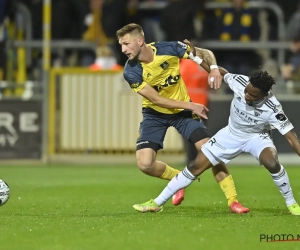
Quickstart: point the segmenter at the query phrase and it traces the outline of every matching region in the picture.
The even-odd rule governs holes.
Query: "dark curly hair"
[[[276,84],[274,78],[271,76],[265,71],[260,70],[252,73],[249,80],[253,87],[260,89],[261,91],[264,95],[268,93],[272,88],[273,85]]]

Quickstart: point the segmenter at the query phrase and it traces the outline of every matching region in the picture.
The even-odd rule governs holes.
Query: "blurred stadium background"
[[[300,35],[299,20],[299,1],[240,1],[196,1],[192,0],[184,1],[124,0],[68,0],[62,1],[52,0],[2,0],[0,8],[0,48],[1,52],[0,75],[1,101],[0,110],[0,159],[4,161],[41,161],[49,163],[135,163],[135,141],[141,116],[141,98],[132,92],[122,77],[122,69],[114,66],[123,66],[127,59],[123,57],[114,36],[117,29],[130,22],[140,23],[145,30],[147,42],[169,39],[191,39],[197,46],[211,49],[216,54],[218,62],[229,60],[228,52],[237,55],[247,55],[248,60],[240,61],[242,64],[247,61],[246,70],[233,65],[232,73],[247,73],[253,69],[262,68],[267,70],[278,80],[274,91],[297,130],[300,126],[300,121],[297,109],[300,103],[300,80],[296,74],[300,69],[299,62],[291,66],[291,58],[299,58],[299,50],[295,52],[290,48]],[[220,90],[208,90],[210,115],[208,123],[209,133],[213,134],[227,123],[231,94],[224,85]],[[182,164],[186,160],[182,140],[175,130],[170,129],[167,134],[164,150],[158,155],[172,164]],[[275,132],[274,138],[280,152],[283,163],[298,163],[298,158],[289,147],[284,138]],[[231,15],[235,15],[234,6],[242,2],[241,22],[237,24],[230,23]],[[232,162],[240,163],[256,163],[250,157],[242,156]],[[231,25],[236,25],[241,33],[238,37],[230,36]],[[287,73],[288,66],[295,67]]]

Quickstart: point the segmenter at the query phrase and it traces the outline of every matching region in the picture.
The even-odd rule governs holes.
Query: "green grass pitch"
[[[267,171],[263,168],[254,166],[240,167],[229,167],[237,188],[240,201],[251,209],[251,213],[244,215],[231,214],[228,210],[225,197],[214,180],[210,171],[204,172],[200,182],[195,181],[186,191],[185,199],[181,206],[173,207],[170,201],[165,205],[164,212],[159,214],[141,214],[134,211],[132,205],[156,197],[168,182],[144,175],[134,166],[106,166],[102,167],[92,166],[66,166],[52,165],[47,167],[43,166],[0,166],[0,179],[4,179],[10,185],[11,197],[7,204],[0,208],[0,250],[7,250],[139,250],[215,249],[219,250],[226,249],[230,250],[237,249],[249,250],[266,249],[300,249],[300,242],[260,242],[260,234],[285,234],[300,235],[300,217],[290,215],[280,194]],[[286,166],[296,199],[300,202],[300,167]]]

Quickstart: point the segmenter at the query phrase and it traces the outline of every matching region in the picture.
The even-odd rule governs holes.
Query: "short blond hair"
[[[129,23],[131,24],[126,25],[122,28],[117,31],[116,34],[116,35],[118,39],[126,35],[127,34],[137,34],[143,37],[144,37],[144,32],[141,26],[137,24],[133,23]]]

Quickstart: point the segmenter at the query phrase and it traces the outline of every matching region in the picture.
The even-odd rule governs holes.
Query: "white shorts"
[[[259,157],[264,148],[270,147],[276,149],[270,134],[268,133],[255,134],[255,135],[249,138],[242,138],[234,136],[229,130],[228,126],[218,131],[208,142],[207,142],[202,146],[201,150],[206,156],[214,166],[222,162],[226,164],[231,160],[243,152],[250,153],[259,161]]]

